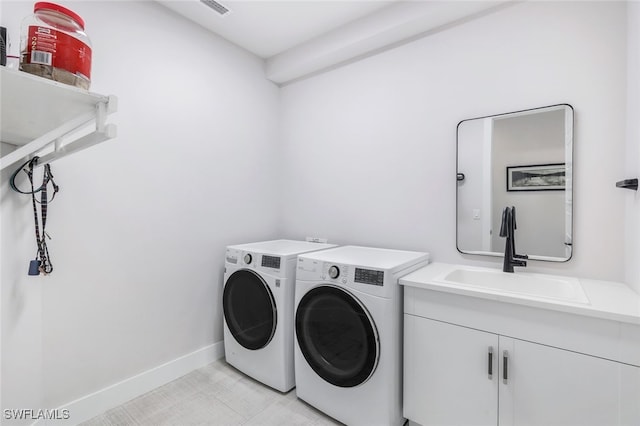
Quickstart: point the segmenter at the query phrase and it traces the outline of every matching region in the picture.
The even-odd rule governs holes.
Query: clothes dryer
[[[354,246],[345,246],[301,255],[298,259],[295,300],[295,369],[298,397],[339,421],[349,425],[402,425],[404,421],[402,414],[402,288],[397,282],[400,277],[426,265],[429,257],[427,253]]]
[[[269,386],[282,392],[288,391],[295,386],[293,358],[293,313],[296,259],[299,254],[335,247],[335,245],[291,240],[274,240],[245,244],[228,246],[226,250],[223,297],[224,331],[225,356],[228,363],[244,373]]]

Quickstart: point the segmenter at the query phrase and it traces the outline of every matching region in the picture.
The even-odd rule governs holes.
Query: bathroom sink
[[[590,304],[586,296],[578,279],[571,277],[566,277],[522,272],[518,273],[507,273],[497,270],[477,268],[465,268],[459,267],[443,274],[437,281],[452,286],[497,292],[520,295],[525,297],[549,299],[567,302]]]

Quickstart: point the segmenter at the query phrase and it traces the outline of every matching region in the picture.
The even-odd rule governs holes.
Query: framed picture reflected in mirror
[[[506,168],[507,177],[506,181],[507,185],[507,191],[531,191],[554,190],[565,190],[565,184],[566,168],[564,163],[547,164],[520,166],[511,166]]]

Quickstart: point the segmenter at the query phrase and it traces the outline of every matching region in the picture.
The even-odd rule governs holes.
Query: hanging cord
[[[46,222],[47,218],[48,204],[52,201],[59,190],[59,187],[53,179],[53,175],[49,164],[45,164],[42,184],[38,189],[34,189],[33,170],[37,163],[39,157],[35,156],[20,166],[12,175],[10,179],[10,186],[14,191],[32,196],[32,203],[34,215],[35,231],[37,251],[38,272],[42,273],[46,275],[52,272],[53,268],[46,243],[46,238],[50,238],[46,231]],[[31,191],[23,191],[18,188],[15,183],[15,179],[20,171],[24,171],[27,175],[31,186]],[[40,203],[40,213],[42,225],[42,235],[40,235],[40,230],[37,205],[36,203]],[[50,181],[53,188],[53,195],[49,201],[47,188]],[[40,201],[37,200],[35,194],[41,192]],[[30,268],[30,275],[37,275]]]

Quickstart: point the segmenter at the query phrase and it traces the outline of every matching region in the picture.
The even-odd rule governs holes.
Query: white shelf
[[[109,139],[116,137],[116,125],[106,123],[106,116],[117,110],[117,98],[93,93],[74,87],[19,71],[0,67],[0,141],[17,147],[14,151],[0,158],[0,171],[23,158],[45,151],[46,155],[40,155],[39,164],[43,164]],[[71,138],[76,133],[83,136]]]

